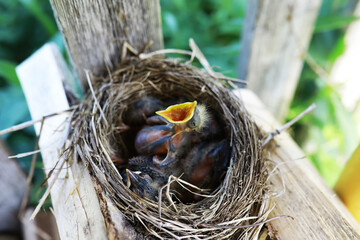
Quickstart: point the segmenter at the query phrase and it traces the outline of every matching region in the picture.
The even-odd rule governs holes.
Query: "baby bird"
[[[139,156],[133,158],[129,160],[127,167],[121,174],[123,176],[124,182],[130,189],[140,196],[153,200],[157,200],[158,196],[159,189],[164,186],[167,182],[170,175],[168,171],[163,171],[157,168],[153,165],[151,160],[153,156]]]
[[[177,146],[184,140],[184,136],[189,135],[184,133],[195,131],[200,132],[207,124],[211,120],[205,106],[197,103],[197,101],[193,102],[187,102],[180,104],[173,105],[164,110],[155,112],[158,115],[148,119],[147,123],[154,126],[146,126],[139,131],[135,140],[135,148],[139,154],[143,155],[152,154],[166,154],[169,150],[174,151]]]
[[[169,148],[169,144],[174,133],[167,125],[157,125],[153,126],[146,126],[141,129],[137,134],[135,140],[135,148],[138,154],[142,155],[146,155],[155,154],[162,155],[166,154]]]
[[[225,172],[228,165],[230,156],[229,149],[229,145],[225,139],[223,140],[209,143],[203,142],[193,147],[188,154],[182,161],[183,172],[182,179],[200,188],[205,189],[213,189],[218,186]],[[179,198],[184,202],[196,201],[201,199],[201,197],[197,195],[190,192],[183,188],[176,188],[177,192],[181,193]]]
[[[225,139],[220,141],[208,143],[201,143],[197,146],[193,147],[187,156],[183,161],[184,169],[184,180],[188,181],[194,185],[203,188],[211,188],[215,186],[221,177],[229,162],[229,145]]]
[[[207,111],[205,106],[201,104],[197,104],[197,100],[193,102],[187,102],[170,106],[167,109],[155,112],[158,115],[164,118],[168,123],[168,124],[175,128],[175,132],[177,133],[181,131],[190,131],[194,130],[200,132],[205,125],[209,120],[209,115]]]
[[[155,180],[148,174],[138,171],[132,171],[126,168],[125,173],[126,173],[125,182],[129,188],[139,196],[143,198],[147,198],[156,201],[158,198],[158,190],[162,187],[160,184],[159,180],[155,179]]]
[[[164,107],[164,103],[159,99],[155,97],[151,96],[145,96],[139,101],[135,103],[133,107],[128,110],[124,115],[124,120],[123,118],[124,125],[129,126],[140,126],[144,124],[145,124],[147,118],[154,114],[157,110],[161,109]]]
[[[157,200],[160,188],[166,185],[170,176],[178,177],[200,188],[209,190],[218,186],[225,172],[229,162],[229,145],[226,139],[208,143],[206,142],[194,145],[187,153],[185,157],[181,158],[177,158],[169,160],[169,164],[165,165],[158,164],[150,160],[158,156],[141,156],[131,159],[128,164],[127,168],[123,174],[125,181],[129,188],[142,197],[146,197],[153,200]],[[171,189],[178,199],[184,203],[194,202],[200,200],[200,196],[189,191],[178,184],[172,183]],[[191,191],[196,192],[198,190],[189,188]],[[169,158],[174,157],[170,154]]]
[[[157,200],[160,188],[167,184],[170,176],[178,177],[198,187],[205,189],[212,189],[218,185],[227,166],[229,161],[229,143],[225,140],[219,140],[224,138],[224,130],[215,115],[203,105],[194,101],[172,105],[164,110],[156,111],[155,116],[147,117],[145,121],[147,125],[138,132],[135,138],[135,149],[140,156],[130,159],[122,173],[124,180],[128,187],[140,196],[153,200]],[[184,202],[192,202],[201,198],[197,195],[187,190],[176,183],[172,183],[171,189],[178,199]],[[198,190],[190,189],[195,192]]]

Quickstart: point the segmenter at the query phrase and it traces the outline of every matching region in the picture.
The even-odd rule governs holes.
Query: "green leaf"
[[[343,35],[339,37],[339,38],[335,44],[335,45],[328,58],[328,59],[331,63],[335,62],[336,59],[344,53],[345,49],[346,48],[344,38],[345,40],[344,33]]]
[[[16,64],[9,61],[3,60],[0,59],[0,77],[3,77],[8,83],[13,85],[20,86],[20,84],[19,80],[15,71],[16,65]]]
[[[21,87],[10,86],[8,87],[0,89],[0,129],[5,129],[10,127],[21,122],[25,121],[29,114],[26,102]]]
[[[164,24],[166,24],[167,28],[173,33],[175,33],[178,29],[178,25],[176,17],[170,12],[165,12],[163,15]]]
[[[334,91],[331,95],[330,100],[334,106],[334,111],[337,124],[339,127],[343,136],[345,141],[344,144],[344,152],[347,159],[349,159],[351,155],[356,148],[359,142],[359,138],[356,131],[357,127],[350,113],[345,108],[341,101],[340,96]]]
[[[38,20],[47,31],[49,35],[49,36],[53,36],[57,31],[57,27],[55,23],[52,18],[47,15],[46,14],[42,9],[36,0],[19,0],[28,11]]]
[[[327,16],[319,17],[317,21],[316,22],[314,29],[314,32],[317,33],[334,30],[340,28],[345,27],[351,23],[352,22],[359,19],[359,17],[353,16],[343,16],[333,15],[329,15]]]

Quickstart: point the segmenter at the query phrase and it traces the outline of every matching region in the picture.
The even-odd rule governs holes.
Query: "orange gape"
[[[151,154],[162,155],[166,155],[171,147],[177,147],[181,141],[183,137],[183,133],[185,129],[187,123],[194,115],[195,110],[197,102],[196,101],[192,102],[188,102],[180,104],[173,105],[164,110],[155,112],[164,119],[163,121],[157,125],[143,127],[138,133],[135,140],[135,148],[139,155],[149,155]]]
[[[167,110],[157,111],[156,113],[164,118],[169,122],[175,124],[187,123],[193,116],[194,114],[197,103],[196,101],[192,102],[188,102],[171,106],[166,109]]]

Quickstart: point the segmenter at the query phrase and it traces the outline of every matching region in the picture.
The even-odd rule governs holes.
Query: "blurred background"
[[[334,64],[340,59],[346,49],[345,38],[348,26],[354,23],[358,18],[353,16],[357,0],[323,0],[319,14],[294,98],[286,120],[292,119],[312,103],[316,103],[317,107],[313,114],[307,116],[300,120],[290,131],[294,139],[303,149],[330,187],[334,185],[340,173],[345,162],[352,154],[359,142],[359,129],[354,112],[359,108],[359,99],[354,99],[355,103],[348,107],[343,100],[344,93],[339,90],[344,83],[337,83],[328,79],[329,74],[333,71]],[[246,8],[246,0],[201,0],[195,1],[171,0],[161,0],[162,22],[165,48],[188,49],[188,38],[193,38],[206,56],[211,65],[215,66],[217,70],[230,77],[236,77],[238,56],[241,51],[241,36]],[[35,51],[48,41],[55,42],[66,57],[63,40],[60,35],[48,0],[0,0],[0,130],[30,120],[30,117],[21,87],[15,73],[15,67],[27,58]],[[13,155],[34,150],[36,138],[33,128],[30,128],[1,136],[2,140],[6,143]],[[44,179],[40,156],[37,161],[30,201],[31,205],[36,205],[44,190],[40,186]],[[17,160],[22,170],[27,174],[30,168],[31,156],[22,158]]]

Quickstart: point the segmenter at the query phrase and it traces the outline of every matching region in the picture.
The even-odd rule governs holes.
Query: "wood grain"
[[[248,82],[248,88],[254,91],[266,105],[270,111],[280,122],[284,120],[295,90],[303,63],[304,54],[306,53],[321,0],[256,0],[252,1],[248,1],[248,4],[242,37],[242,51],[239,59],[238,72],[239,79],[246,79]]]
[[[82,85],[87,89],[87,85],[84,70],[89,70],[96,74],[102,72],[107,65],[111,69],[119,63],[122,51],[122,47],[125,40],[136,49],[139,50],[151,39],[154,43],[147,51],[160,50],[163,46],[160,13],[160,7],[159,0],[151,0],[147,1],[135,0],[124,0],[120,1],[112,0],[95,0],[91,1],[81,0],[51,0],[51,2],[58,25],[63,36],[70,56]]]
[[[52,182],[57,174],[59,175],[51,190],[51,195],[53,210],[55,216],[61,239],[107,239],[107,234],[105,230],[105,224],[91,178],[86,167],[80,162],[75,161],[70,165],[66,162],[61,170],[60,167],[64,159],[59,157],[61,148],[66,138],[66,128],[68,114],[65,113],[45,120],[39,143],[44,165],[46,176],[53,170],[54,170],[47,183]],[[40,119],[44,116],[56,112],[60,112],[69,108],[63,85],[64,75],[65,70],[61,67],[66,65],[60,62],[63,60],[58,49],[52,44],[47,44],[39,50],[32,56],[16,68],[17,73],[20,81],[33,119]],[[39,134],[40,124],[35,125],[36,134]]]
[[[273,217],[281,215],[286,215],[291,217],[285,217],[268,223],[269,235],[275,239],[283,240],[312,239],[318,240],[339,239],[346,240],[360,239],[360,227],[336,195],[324,182],[318,173],[302,151],[286,132],[275,137],[277,146],[272,152],[268,158],[278,166],[283,178],[282,180],[279,175],[274,175],[270,180],[274,191],[280,192],[284,190],[283,194],[273,200],[275,207],[269,217]],[[234,92],[244,103],[247,109],[254,119],[257,124],[266,132],[270,132],[276,129],[280,126],[264,104],[260,102],[257,96],[249,90],[243,89],[234,91]]]

